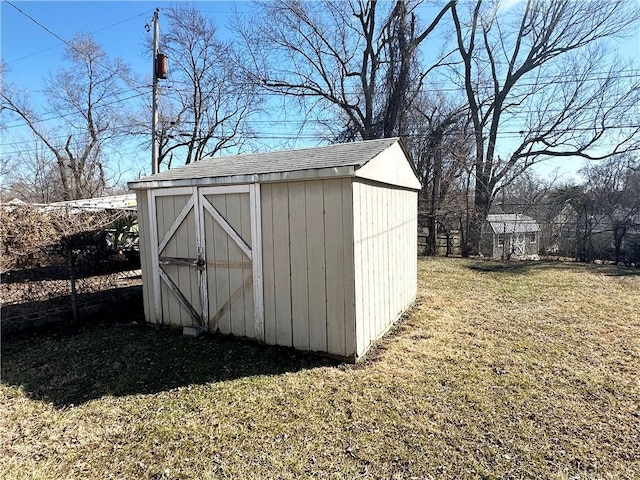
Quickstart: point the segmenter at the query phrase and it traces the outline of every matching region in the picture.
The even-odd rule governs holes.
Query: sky
[[[145,27],[150,21],[156,8],[160,8],[160,30],[162,35],[162,9],[170,6],[171,2],[153,1],[11,1],[22,13],[5,1],[0,0],[0,51],[2,59],[9,67],[8,80],[22,90],[28,91],[36,105],[42,100],[41,94],[43,79],[60,64],[66,46],[62,40],[70,40],[78,33],[91,33],[96,41],[101,44],[109,56],[122,58],[142,78],[149,78],[151,74],[151,60],[142,45],[146,34]],[[221,38],[228,38],[231,34],[227,28],[229,16],[234,8],[250,16],[251,4],[247,1],[232,2],[226,1],[198,1],[198,6],[203,13],[214,18]],[[129,145],[122,150],[127,159],[123,168],[124,180],[130,180],[150,170],[150,153],[141,150],[139,145]],[[560,161],[548,161],[537,168],[538,172],[548,176],[558,168],[564,179],[574,178],[583,161],[564,159]],[[2,142],[4,152],[10,152],[13,144],[23,140],[17,139],[20,128],[13,120]],[[640,32],[620,47],[640,60]],[[505,5],[509,6],[518,0],[508,0]]]
[[[61,64],[66,45],[62,40],[69,41],[78,33],[91,33],[98,44],[102,46],[109,57],[120,57],[140,78],[150,78],[152,69],[149,53],[145,53],[143,46],[146,33],[145,25],[150,24],[155,9],[160,8],[159,24],[162,35],[162,9],[170,6],[171,2],[155,1],[10,1],[24,13],[2,0],[0,4],[0,53],[9,70],[6,78],[18,88],[28,92],[36,106],[42,99],[43,78]],[[129,180],[150,171],[150,152],[140,152],[139,145],[133,144],[126,147],[123,169],[123,180]],[[213,1],[199,3],[201,10],[215,19],[220,37],[228,36],[227,17],[234,6],[233,2]],[[20,140],[20,121],[11,121],[3,142],[3,151],[10,152]],[[235,6],[240,10],[249,6],[249,2],[239,2]]]
[[[160,9],[160,26],[162,30],[162,9],[170,6],[171,2],[153,1],[10,1],[25,13],[19,12],[3,0],[0,3],[0,17],[1,25],[0,46],[3,60],[10,66],[13,79],[30,88],[38,88],[41,83],[41,77],[58,64],[66,46],[60,39],[71,40],[76,33],[91,33],[96,41],[101,44],[109,56],[120,57],[136,71],[144,72],[151,71],[150,62],[143,50],[142,44],[145,37],[145,25],[149,24],[156,8]],[[227,28],[227,18],[235,5],[241,11],[250,7],[249,2],[209,1],[198,1],[199,9],[216,20],[218,33],[224,37],[229,35]]]

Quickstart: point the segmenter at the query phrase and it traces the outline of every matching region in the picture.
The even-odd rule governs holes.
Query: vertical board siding
[[[343,271],[345,267],[344,256],[344,246],[342,185],[340,179],[323,181],[324,213],[324,241],[326,272],[326,286],[327,352],[338,355],[345,355],[345,298],[344,275]]]
[[[174,218],[173,199],[168,197],[156,197],[157,228],[157,236],[158,240],[162,239],[169,229]],[[174,309],[171,308],[172,303],[170,297],[173,295],[166,284],[160,280],[161,286],[162,312],[162,324],[171,324],[175,322],[180,326],[180,319],[175,318]],[[165,247],[164,252],[157,252],[161,254],[171,255],[171,242]],[[164,270],[170,275],[170,271],[165,266]]]
[[[265,343],[292,346],[298,349],[320,351],[351,358],[358,357],[381,335],[415,298],[417,266],[416,250],[417,192],[392,188],[366,180],[342,178],[267,184],[262,184],[259,191],[261,215],[258,222],[262,245],[251,245],[252,236],[249,197],[247,193],[206,194],[202,201],[209,201],[228,221],[241,238],[254,249],[262,247],[261,256]],[[253,269],[239,264],[250,260],[209,213],[203,212],[202,219],[207,261],[214,261],[207,269],[207,292],[211,306],[220,306],[251,279]],[[149,242],[154,233],[161,240],[191,197],[185,194],[155,196],[156,219],[150,218],[151,203],[145,202],[148,193],[142,192],[139,197],[141,243]],[[148,320],[179,325],[191,325],[193,319],[162,281],[160,286],[163,318],[155,315],[152,275],[154,266],[151,250],[141,252],[145,297],[145,314]],[[255,332],[253,288],[246,288],[211,328],[237,335],[260,337],[263,332]],[[190,212],[160,255],[197,258],[195,213]],[[197,270],[169,264],[165,270],[197,310],[200,297]],[[231,262],[234,268],[220,268],[215,262]],[[211,319],[216,313],[213,307],[209,313]]]
[[[215,275],[217,306],[209,314],[215,317],[216,313],[221,307],[231,296],[231,280],[228,269],[222,269],[214,268],[208,270]],[[229,257],[229,243],[232,242],[224,230],[218,223],[214,221],[213,231],[213,240],[215,255],[215,260],[226,261]],[[226,309],[217,320],[217,324],[212,328],[217,328],[221,333],[226,334],[231,333],[231,321],[230,310]],[[208,198],[211,203],[222,216],[226,217],[227,200],[225,195],[213,195]]]
[[[397,288],[394,284],[396,279],[392,270],[392,258],[399,253],[396,249],[387,248],[384,253],[385,271],[387,294],[386,318],[394,318],[393,306],[394,298],[399,295]],[[385,197],[385,223],[387,230],[391,229],[394,219],[391,211],[396,199],[396,190],[390,189]],[[398,250],[401,246],[397,246]],[[402,249],[406,249],[406,247],[402,247]]]
[[[194,213],[192,209],[187,216],[182,222],[171,240],[174,242],[173,248],[174,256],[178,257],[191,255],[192,251],[194,256],[189,258],[197,258],[195,243],[195,228]],[[184,266],[174,266],[174,273],[171,277],[189,303],[197,307],[199,299],[199,290],[196,282],[192,291],[191,286],[191,268]],[[173,293],[172,302],[177,308],[181,326],[193,325],[193,319],[188,311]],[[190,198],[190,196],[174,196],[174,219],[178,216]],[[189,224],[193,226],[193,230],[188,229]],[[191,216],[191,222],[188,221]]]
[[[155,227],[150,221],[148,203],[148,195],[151,195],[151,191],[136,191],[136,197],[138,218],[140,254],[143,296],[143,305],[145,318],[147,322],[155,324],[160,319],[156,319],[153,296],[153,270],[151,258],[151,246],[150,229]]]
[[[309,301],[308,309],[310,332],[310,349],[314,351],[326,351],[327,347],[326,308],[326,270],[324,240],[324,195],[322,181],[306,182],[305,188],[307,216],[307,249]]]
[[[243,273],[243,269],[230,267],[228,270],[230,289],[230,295],[233,295],[238,289],[242,292],[238,299],[232,302],[230,306],[230,330],[233,335],[240,336],[245,336],[244,290],[242,291],[244,282]],[[224,196],[226,197],[226,211],[222,213],[224,217],[241,237],[242,218],[240,194],[229,194]],[[248,260],[244,253],[236,243],[231,238],[227,237],[228,249],[228,262],[242,262]]]
[[[363,251],[361,259],[363,263],[362,267],[365,287],[362,292],[364,309],[363,328],[365,347],[369,345],[371,341],[371,336],[370,331],[375,321],[372,312],[373,309],[372,302],[375,301],[375,295],[372,287],[372,264],[370,260],[374,255],[372,249],[372,242],[364,241],[362,245]],[[362,221],[362,229],[361,233],[365,239],[369,237],[371,230],[370,220],[371,216],[371,207],[373,203],[371,200],[371,191],[363,186],[361,190],[363,195],[361,207],[364,211],[364,215]]]
[[[308,287],[307,238],[305,182],[292,182],[289,186],[289,194],[290,198],[289,207],[290,254],[291,268],[291,303],[292,337],[293,347],[302,350],[310,350],[309,340]]]
[[[158,221],[158,229],[157,236],[158,240],[164,238],[173,221],[174,217],[173,198],[168,196],[166,197],[156,197],[156,209]],[[171,292],[165,282],[161,281],[162,314],[163,318],[163,324],[175,324],[180,325],[180,319],[175,317],[175,308]],[[159,255],[166,254],[167,256],[173,253],[172,248],[175,243],[169,242],[165,247],[164,251],[158,251]],[[171,276],[171,269],[166,267],[161,267]]]
[[[363,217],[364,219],[362,199],[364,195],[362,191],[362,184],[358,182],[353,182],[352,186],[353,224],[353,238],[354,242],[353,253],[354,275],[355,324],[355,330],[356,356],[365,350],[364,320],[365,316],[364,311],[365,306],[364,297],[364,289],[360,287],[365,283],[364,277],[363,264],[364,246],[361,240],[363,236]]]
[[[372,241],[375,247],[375,256],[376,272],[374,278],[374,284],[377,290],[376,301],[376,323],[373,338],[377,337],[377,332],[381,331],[384,327],[385,321],[387,317],[386,313],[387,303],[387,290],[385,284],[387,280],[387,276],[383,270],[384,264],[384,258],[387,227],[384,222],[384,211],[385,207],[384,202],[384,191],[381,189],[374,189],[374,204],[371,208],[376,212],[372,224]]]
[[[181,280],[182,282],[182,277],[186,277],[185,280],[189,294],[185,296],[189,299],[191,304],[198,313],[201,313],[200,284],[198,270],[195,268],[182,267]],[[197,259],[198,255],[196,238],[197,230],[195,208],[186,217],[184,224],[188,238],[187,250],[188,258]],[[194,319],[187,313],[184,319],[186,325],[193,325]]]
[[[251,247],[251,218],[249,192],[215,193],[207,190],[202,201],[210,203],[205,205],[204,211],[205,223],[205,234],[207,250],[207,273],[209,297],[210,323],[210,330],[219,329],[221,333],[255,338],[253,299],[253,285],[251,259],[236,242],[235,236]],[[214,208],[233,235],[232,237],[215,218],[210,206]]]
[[[418,224],[417,219],[418,210],[417,201],[417,193],[412,195],[407,195],[408,206],[407,209],[407,214],[410,221],[410,225],[405,230],[408,236],[406,240],[407,248],[407,261],[411,264],[410,275],[407,280],[407,294],[408,296],[405,303],[409,304],[413,302],[417,295],[417,275],[418,271],[417,262],[417,237],[416,233]]]
[[[353,191],[354,219],[354,240],[355,290],[357,326],[356,334],[357,356],[362,355],[371,343],[386,331],[394,320],[408,307],[415,298],[416,290],[417,259],[416,255],[417,203],[417,192],[390,188],[385,186],[355,181]]]
[[[273,184],[271,193],[272,203],[273,237],[273,267],[275,291],[275,333],[277,345],[292,346],[291,283],[290,250],[289,213],[289,201],[288,184],[284,183]]]
[[[197,271],[193,268],[182,266],[176,267],[177,273],[177,281],[173,280],[180,289],[191,305],[198,310],[199,298],[199,292],[197,280]],[[185,251],[189,258],[197,258],[195,239],[195,227],[194,212],[192,209],[187,216],[176,233],[176,237],[182,242],[182,246],[179,251],[181,256]],[[190,314],[184,307],[181,302],[177,301],[180,308],[181,326],[193,325],[193,320]],[[192,274],[196,275],[196,280],[192,285],[191,280]],[[181,206],[179,211],[176,204],[176,214],[180,213]],[[175,256],[179,256],[177,250]]]
[[[255,336],[252,262],[247,247],[251,248],[252,238],[252,223],[249,187],[200,190],[196,187],[157,190],[146,193],[147,202],[140,203],[141,218],[143,223],[143,242],[155,242],[156,248],[143,249],[141,259],[146,265],[145,305],[147,318],[155,323],[163,323],[178,326],[194,326],[194,319],[189,309],[203,315],[204,322],[210,329],[241,336]],[[185,260],[194,264],[174,263],[160,265],[161,269],[169,280],[179,289],[180,294],[174,293],[164,280],[160,279],[156,268],[157,256],[172,257]],[[202,253],[207,263],[206,271],[200,271],[195,264]],[[215,219],[218,213],[225,221],[225,229]],[[234,239],[236,235],[246,243],[239,247]],[[156,297],[159,303],[159,309],[155,308]],[[149,212],[155,212],[153,221]],[[186,308],[181,300],[189,304]],[[163,248],[158,251],[158,243]],[[247,324],[251,328],[247,334]]]
[[[343,257],[343,266],[342,271],[343,277],[344,299],[344,336],[345,340],[344,349],[344,356],[350,358],[354,358],[356,353],[356,329],[355,296],[354,257],[354,247],[353,243],[354,233],[354,224],[352,196],[352,181],[348,178],[341,179],[342,201]]]
[[[355,298],[353,264],[353,229],[351,179],[331,179],[262,185],[262,218],[265,324],[265,342],[291,346],[303,350],[322,351],[341,356],[353,356],[355,352]]]
[[[272,185],[268,184],[261,185],[262,219],[263,257],[263,278],[264,282],[263,286],[264,306],[264,339],[265,343],[273,345],[276,341],[275,287],[274,264],[274,237],[273,214],[272,191]]]
[[[262,245],[263,246],[261,220],[262,222],[261,189],[260,184],[251,184],[249,190],[250,216],[252,255],[252,267],[251,271],[253,284],[253,298],[252,300],[254,309],[253,322],[253,329],[247,329],[247,332],[254,331],[254,338],[260,341],[264,341],[265,330],[264,325],[264,289]]]
[[[157,197],[156,200],[157,226],[157,239],[159,240],[163,238],[167,232],[173,220],[172,218],[167,222],[167,215],[173,216],[173,200],[169,197]],[[170,310],[170,296],[172,294],[167,286],[164,282],[160,281],[161,287],[162,311],[162,323],[164,324],[173,322],[172,314]],[[165,252],[169,253],[169,244],[165,248]],[[164,252],[158,252],[160,256]]]
[[[158,239],[162,239],[167,233],[190,198],[190,195],[169,195],[156,197],[158,221]],[[163,282],[162,298],[163,304],[163,323],[182,326],[192,324],[192,319],[189,313],[182,305],[178,299]],[[175,257],[186,257],[184,248],[189,246],[190,238],[185,219],[177,228],[163,250],[158,253],[162,256]],[[194,298],[190,288],[189,267],[174,265],[163,265],[163,269],[171,280],[178,286],[185,297],[190,301]],[[188,214],[193,216],[193,211]]]
[[[218,303],[218,299],[217,294],[218,290],[217,281],[215,273],[211,267],[207,265],[207,297],[209,304],[213,306],[209,311],[209,318],[206,320],[209,330],[214,332],[218,326],[212,321],[212,317],[216,314],[215,307]],[[203,213],[202,220],[204,224],[205,250],[205,256],[208,261],[216,259],[215,243],[213,240],[216,233],[215,228],[215,221],[212,216],[206,213]]]

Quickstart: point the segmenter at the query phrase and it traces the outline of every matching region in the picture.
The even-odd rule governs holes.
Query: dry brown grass
[[[149,479],[224,478],[476,478],[640,479],[640,273],[611,267],[569,264],[527,263],[508,265],[452,259],[428,259],[419,261],[419,293],[416,307],[363,363],[353,366],[338,365],[295,353],[218,338],[188,340],[176,333],[129,325],[96,328],[74,334],[11,340],[3,344],[0,419],[0,474],[6,478],[145,478]]]

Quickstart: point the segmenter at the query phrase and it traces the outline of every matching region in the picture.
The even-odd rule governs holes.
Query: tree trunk
[[[476,179],[474,202],[474,210],[470,216],[468,238],[467,237],[469,255],[479,255],[481,242],[482,226],[488,215],[491,205],[491,195],[487,184],[489,179],[477,174]]]
[[[466,225],[463,221],[463,217],[459,219],[460,225],[460,235],[461,253],[462,257],[469,257],[469,246],[467,241],[468,235],[467,235],[469,228],[469,215],[467,214],[465,219]]]
[[[430,255],[436,255],[437,253],[436,249],[438,229],[438,222],[437,220],[440,194],[440,190],[442,167],[442,161],[439,143],[434,152],[434,160],[433,183],[430,206],[429,221],[428,227],[429,229],[429,234],[427,244],[427,253]]]
[[[613,233],[614,235],[614,260],[616,265],[620,264],[621,254],[621,247],[623,239],[627,232],[627,229],[623,226],[614,227]]]

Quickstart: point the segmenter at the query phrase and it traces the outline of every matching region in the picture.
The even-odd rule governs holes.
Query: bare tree
[[[587,179],[582,192],[589,200],[588,204],[590,208],[588,212],[591,216],[591,224],[599,227],[600,232],[611,234],[613,246],[613,259],[616,263],[620,263],[622,259],[622,249],[625,238],[630,232],[637,230],[640,235],[640,160],[630,155],[615,156],[597,164],[588,165],[581,171]]]
[[[11,156],[6,158],[8,164],[5,172],[3,172],[4,192],[5,197],[17,198],[25,202],[48,203],[64,200],[63,191],[58,173],[58,169],[55,158],[46,145],[36,137],[28,141],[16,142],[20,145],[26,145],[26,148],[18,147],[9,147],[18,149]]]
[[[236,54],[232,44],[218,39],[216,27],[212,20],[206,17],[193,4],[177,4],[163,12],[167,22],[161,33],[161,51],[169,57],[169,79],[163,82],[160,109],[160,163],[170,168],[174,158],[178,159],[180,164],[192,163],[205,156],[211,156],[226,148],[242,146],[251,133],[247,120],[260,108],[261,100],[256,93],[256,88],[243,78],[241,70],[237,67]]]
[[[548,206],[548,196],[556,187],[559,181],[559,176],[557,171],[551,173],[553,174],[544,177],[534,170],[527,170],[512,181],[505,184],[500,185],[492,209],[498,213],[519,213],[531,216],[537,220],[541,220],[545,218],[546,210]]]
[[[428,97],[423,94],[413,105],[408,124],[407,146],[412,156],[423,187],[419,197],[419,223],[428,228],[426,254],[436,254],[436,241],[439,230],[446,232],[458,227],[458,217],[462,214],[460,198],[462,177],[468,174],[468,161],[471,151],[471,145],[468,124],[468,113],[465,105],[457,105],[441,95]]]
[[[126,92],[122,78],[127,72],[127,67],[119,60],[109,59],[101,47],[89,35],[78,35],[70,42],[65,54],[70,66],[59,69],[47,79],[45,89],[49,113],[39,112],[33,108],[28,97],[10,89],[2,89],[2,108],[16,115],[55,159],[56,177],[61,189],[60,196],[65,200],[89,197],[101,194],[107,186],[107,175],[105,169],[104,147],[119,133],[120,118],[118,105]]]
[[[566,0],[535,0],[506,4],[502,2],[477,0],[465,13],[458,4],[451,9],[457,46],[462,62],[462,69],[456,72],[468,102],[474,131],[475,155],[474,163],[475,209],[468,238],[471,243],[471,253],[477,253],[481,226],[501,185],[507,184],[537,162],[550,157],[579,156],[586,159],[600,159],[638,148],[640,126],[637,121],[640,90],[638,79],[618,73],[628,66],[614,60],[606,45],[607,40],[630,33],[638,24],[638,8],[626,0],[596,0],[585,2]]]
[[[280,2],[261,2],[256,5],[258,13],[246,22],[239,20],[237,26],[246,48],[246,67],[254,82],[268,91],[299,101],[298,105],[307,113],[330,111],[333,118],[323,126],[329,129],[331,139],[345,141],[357,139],[365,140],[404,134],[406,130],[406,119],[414,96],[418,93],[425,75],[431,70],[420,67],[418,60],[418,49],[435,28],[454,2],[447,3],[427,26],[421,26],[415,11],[418,2],[399,0],[393,3],[360,0],[342,1],[326,0],[315,2],[287,0]]]

